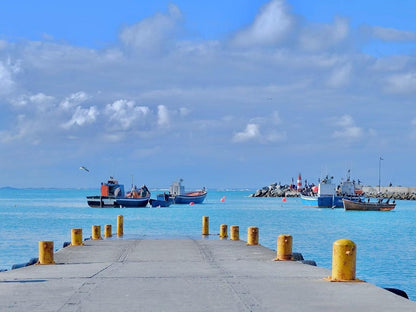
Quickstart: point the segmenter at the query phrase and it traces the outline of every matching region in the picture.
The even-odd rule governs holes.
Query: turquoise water
[[[86,204],[85,196],[96,194],[99,190],[11,189],[0,189],[0,269],[10,269],[13,264],[26,262],[38,255],[38,240],[54,240],[55,249],[61,248],[64,242],[70,241],[71,228],[82,228],[84,238],[91,236],[91,225],[99,225],[112,224],[115,232],[117,214],[123,214],[125,238],[146,235],[150,237],[175,237],[184,235],[197,238],[201,237],[201,229],[202,215],[210,216],[210,233],[218,233],[220,224],[240,225],[240,239],[245,240],[248,226],[257,226],[259,230],[259,244],[275,250],[278,234],[289,234],[293,236],[293,251],[302,253],[306,260],[315,260],[320,267],[331,268],[333,242],[341,238],[352,239],[357,245],[357,265],[356,276],[381,287],[393,287],[405,290],[412,300],[416,299],[416,201],[398,201],[395,211],[385,212],[347,212],[342,209],[320,209],[303,207],[299,198],[288,198],[286,203],[279,198],[249,198],[250,191],[210,191],[203,205],[174,205],[168,208],[109,209],[89,208]],[[225,195],[225,202],[219,201]]]

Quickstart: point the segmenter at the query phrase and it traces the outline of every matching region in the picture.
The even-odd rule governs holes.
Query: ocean
[[[71,228],[83,228],[83,238],[90,237],[92,225],[101,225],[103,230],[105,224],[112,224],[115,233],[117,215],[121,214],[124,218],[124,239],[133,238],[177,238],[184,237],[201,238],[202,224],[202,216],[209,216],[210,234],[219,234],[220,224],[240,225],[240,239],[247,240],[247,227],[256,225],[259,229],[259,244],[276,251],[277,237],[281,234],[290,234],[293,238],[293,251],[302,253],[305,260],[314,260],[318,266],[331,269],[332,257],[332,245],[337,239],[348,238],[357,244],[356,277],[381,287],[391,287],[404,290],[412,300],[416,300],[416,201],[397,201],[396,209],[388,212],[377,212],[345,211],[341,209],[321,209],[302,206],[300,198],[287,198],[286,203],[280,198],[252,198],[248,196],[256,190],[209,190],[205,202],[201,205],[173,205],[167,208],[89,208],[86,203],[86,196],[99,194],[99,189],[23,189],[1,188],[0,193],[0,269],[10,270],[12,265],[27,262],[38,255],[38,241],[47,240],[54,241],[55,249],[61,249],[64,243],[71,240]],[[159,191],[151,189],[154,199]],[[208,239],[218,239],[216,235],[210,235]]]

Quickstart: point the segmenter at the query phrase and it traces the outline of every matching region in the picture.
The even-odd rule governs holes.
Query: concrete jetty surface
[[[296,262],[272,261],[276,256],[275,251],[259,246],[248,246],[242,241],[182,238],[184,239],[120,239],[85,241],[85,246],[73,246],[62,249],[54,254],[56,265],[35,265],[0,273],[0,311],[184,311],[320,311],[356,311],[416,311],[416,303],[368,283],[341,283],[324,281],[323,278],[331,274],[330,270]]]

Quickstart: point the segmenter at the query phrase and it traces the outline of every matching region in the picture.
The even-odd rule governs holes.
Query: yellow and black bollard
[[[230,226],[230,239],[233,240],[239,240],[239,226],[235,225],[231,225],[233,226]]]
[[[91,239],[94,240],[100,240],[102,239],[101,234],[101,226],[99,225],[93,225],[92,228],[92,234]]]
[[[53,241],[39,241],[38,246],[39,244],[39,259],[37,264],[45,265],[50,264],[55,264],[54,259],[54,250],[53,252],[54,245]]]
[[[258,240],[259,232],[258,227],[252,226],[248,228],[247,235],[247,245],[258,245]]]
[[[287,234],[283,234],[278,236],[277,243],[277,256],[275,260],[282,261],[288,261],[293,260],[292,248],[292,244],[293,240],[292,236]]]
[[[226,238],[228,237],[227,230],[228,232],[228,228],[226,224],[221,224],[220,227],[220,232],[219,237],[222,238]]]
[[[107,237],[112,237],[112,225],[110,224],[106,224],[104,228],[104,237],[109,238]]]
[[[124,235],[123,230],[124,230],[123,227],[123,217],[122,215],[118,215],[117,218],[117,236],[119,237]]]
[[[71,246],[78,246],[83,245],[82,230],[81,228],[74,228],[72,229],[71,230]]]
[[[203,216],[202,219],[202,235],[209,235],[209,217],[207,216]]]
[[[332,275],[325,280],[336,282],[361,282],[361,280],[355,278],[356,266],[356,244],[350,240],[346,239],[341,239],[334,242],[333,247],[332,270]]]

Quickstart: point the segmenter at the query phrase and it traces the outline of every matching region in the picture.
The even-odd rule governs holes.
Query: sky
[[[152,188],[166,187],[181,177],[186,188],[259,188],[275,182],[288,183],[300,173],[303,179],[313,182],[328,174],[340,182],[351,169],[351,177],[367,185],[389,184],[415,187],[416,121],[416,1],[297,0],[149,1],[120,0],[111,4],[97,0],[64,2],[26,1],[3,3],[0,12],[0,186],[76,188],[97,187],[111,175],[124,184],[145,184]]]

